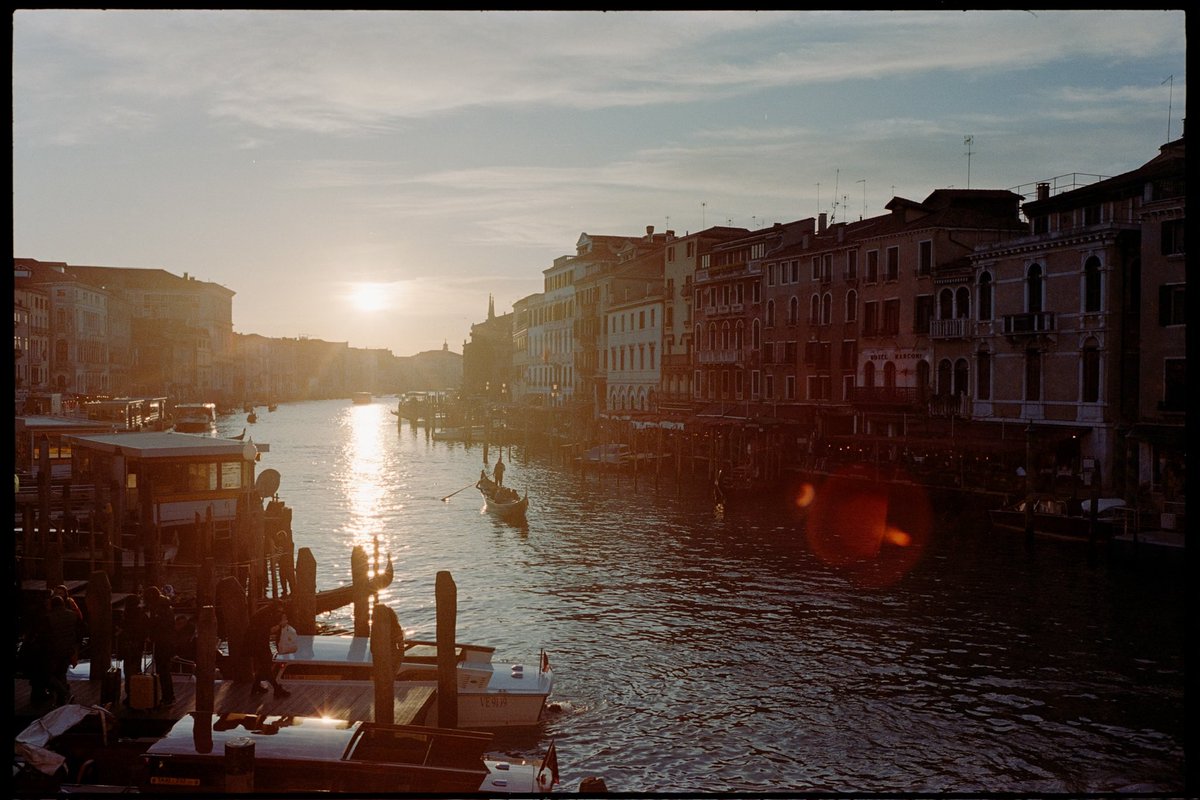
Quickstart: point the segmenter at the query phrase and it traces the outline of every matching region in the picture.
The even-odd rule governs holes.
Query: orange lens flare
[[[927,496],[920,488],[910,484],[899,486],[878,482],[865,472],[849,471],[829,477],[813,495],[807,519],[807,537],[810,548],[824,562],[843,571],[854,580],[867,586],[878,587],[889,585],[903,577],[919,560],[931,528],[931,512]]]
[[[800,488],[795,498],[795,505],[800,508],[807,508],[812,504],[816,496],[815,487],[810,483],[804,483]]]

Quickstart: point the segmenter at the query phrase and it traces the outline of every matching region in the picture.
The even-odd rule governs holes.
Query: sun
[[[359,283],[351,286],[349,297],[351,305],[360,312],[372,312],[384,310],[391,305],[391,289],[388,285],[379,283]]]

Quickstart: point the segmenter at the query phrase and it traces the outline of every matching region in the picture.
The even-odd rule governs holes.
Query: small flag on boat
[[[547,751],[546,755],[543,760],[541,768],[538,773],[537,780],[539,786],[549,789],[560,782],[558,762],[556,748],[554,740],[552,740]]]
[[[543,650],[541,652],[541,672],[549,672],[551,669],[549,660],[547,652]]]

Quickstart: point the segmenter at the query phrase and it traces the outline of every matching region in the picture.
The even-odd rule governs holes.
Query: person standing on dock
[[[117,637],[118,651],[124,672],[125,705],[129,706],[129,698],[131,694],[131,676],[141,674],[149,623],[148,617],[142,609],[137,594],[130,594],[123,600],[122,617]]]
[[[70,689],[67,677],[68,668],[77,662],[78,653],[77,618],[66,606],[62,597],[56,594],[51,596],[45,624],[45,665],[52,702],[55,707],[68,703],[71,699]]]
[[[145,606],[149,621],[149,637],[153,645],[154,654],[153,658],[154,668],[161,690],[161,703],[168,706],[174,705],[175,697],[171,669],[175,654],[175,637],[174,610],[168,597],[164,596],[157,586],[149,586],[144,593]]]
[[[498,458],[494,468],[494,479],[498,487],[503,485],[503,478],[505,470],[505,466],[500,456]]]
[[[274,691],[274,697],[279,698],[290,696],[290,692],[278,683],[275,673],[274,658],[271,648],[271,639],[286,623],[286,614],[283,604],[277,600],[273,600],[255,612],[251,617],[245,635],[245,648],[250,658],[253,675],[252,694],[258,694],[267,691],[261,682],[266,681]]]

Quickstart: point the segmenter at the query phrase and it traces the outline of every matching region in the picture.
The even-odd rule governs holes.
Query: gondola
[[[528,507],[528,490],[522,498],[514,489],[500,486],[494,481],[482,474],[476,485],[484,499],[486,510],[507,521],[517,521],[524,518]]]
[[[322,614],[346,606],[354,601],[354,587],[351,583],[331,589],[318,591],[315,597],[315,614]],[[368,582],[368,591],[372,594],[377,593],[391,584],[394,576],[394,569],[390,554],[384,571],[370,578]]]

